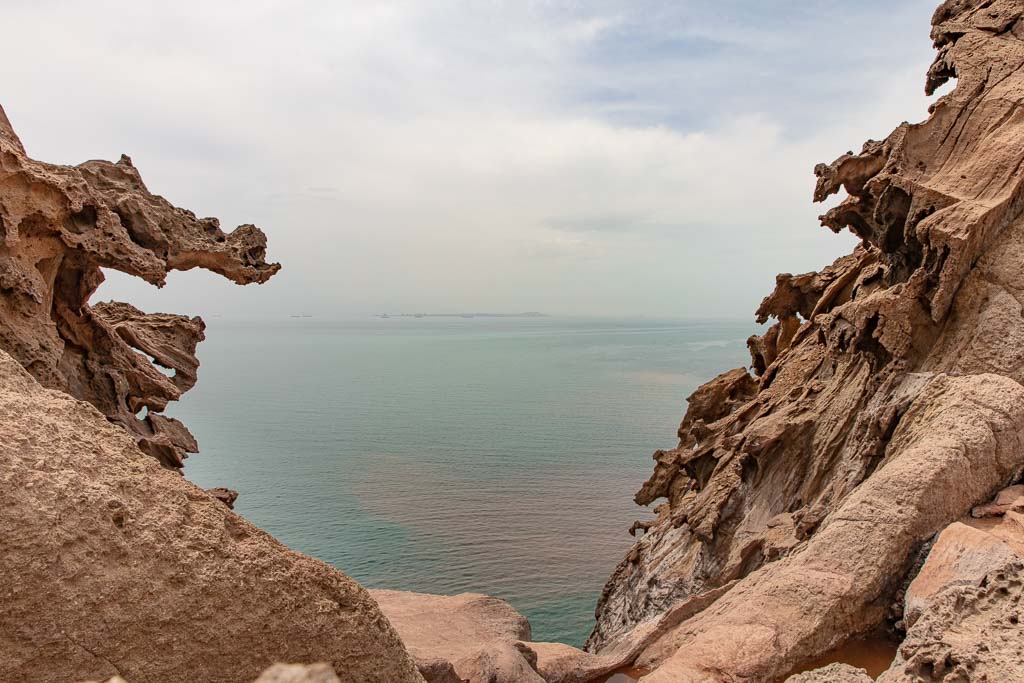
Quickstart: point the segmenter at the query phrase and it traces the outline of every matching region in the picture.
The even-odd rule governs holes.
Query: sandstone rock
[[[91,160],[73,167],[48,164],[30,159],[4,113],[0,108],[0,296],[0,348],[15,358],[44,386],[63,391],[88,402],[136,437],[142,449],[170,468],[180,468],[187,453],[197,451],[195,441],[181,422],[158,415],[170,401],[177,400],[196,380],[195,344],[203,339],[203,322],[197,317],[144,313],[124,303],[89,305],[89,299],[104,278],[100,268],[116,269],[162,287],[167,272],[201,267],[220,274],[240,284],[266,282],[280,267],[265,261],[266,241],[262,231],[249,224],[224,234],[215,218],[200,218],[149,192],[127,155],[115,163]],[[153,364],[174,372],[169,378]]]
[[[877,680],[881,683],[901,683],[973,681],[999,682],[1024,680],[1024,634],[1021,629],[1024,563],[1018,558],[990,572],[978,586],[955,585],[934,596],[919,618],[909,630],[892,667]]]
[[[866,670],[843,664],[832,664],[812,671],[794,675],[787,678],[785,683],[873,683],[873,679],[868,675]]]
[[[514,643],[490,643],[454,663],[453,666],[461,678],[471,683],[546,683],[536,669],[536,655],[525,645]]]
[[[345,575],[321,562],[291,551],[234,513],[215,498],[141,452],[134,439],[91,406],[64,393],[43,388],[12,357],[0,352],[0,580],[0,681],[70,681],[119,675],[130,681],[193,681],[249,683],[266,667],[278,661],[330,662],[346,682],[413,683],[422,679],[396,633],[366,591]]]
[[[908,627],[912,625],[938,594],[955,586],[979,586],[990,572],[1015,558],[1015,554],[1008,544],[992,534],[956,521],[941,532],[922,568],[906,591],[904,618]]]
[[[1011,511],[1024,512],[1024,485],[1017,485],[1001,490],[993,501],[973,508],[971,512],[972,517],[979,518],[1001,516]]]
[[[429,659],[419,658],[415,661],[418,670],[427,683],[466,683],[456,672],[452,663],[445,659],[441,658],[433,658]]]
[[[832,230],[850,229],[862,244],[817,274],[781,275],[757,312],[758,320],[777,319],[765,335],[750,341],[756,387],[734,369],[695,392],[674,449],[658,451],[653,474],[636,495],[638,504],[657,503],[657,518],[616,569],[603,592],[587,650],[602,654],[639,641],[635,633],[691,598],[730,586],[719,598],[646,643],[636,662],[656,669],[643,681],[772,681],[850,638],[880,626],[922,544],[1018,477],[1024,464],[1021,431],[1024,426],[1024,275],[1024,119],[1018,115],[1024,91],[1024,5],[1015,1],[949,0],[934,13],[932,35],[938,55],[926,79],[928,92],[955,76],[957,87],[934,104],[927,122],[901,125],[889,137],[815,168],[817,201],[843,189],[850,195],[821,219]]]
[[[224,487],[215,487],[205,490],[209,494],[226,505],[229,509],[233,509],[234,503],[238,497],[238,492]]]
[[[528,620],[507,603],[499,599],[479,594],[465,594],[446,596],[387,590],[372,590],[371,594],[423,670],[428,663],[442,660],[450,663],[460,678],[475,683],[512,683],[518,681],[543,681],[535,670],[537,654],[521,641],[529,641],[531,633]]]
[[[274,664],[261,674],[255,683],[342,683],[330,664],[323,662],[309,665],[293,664]]]
[[[1024,680],[1024,632],[1021,628],[1024,575],[1024,526],[1020,513],[1009,511],[1001,517],[982,519],[965,518],[950,525],[940,534],[921,569],[907,590],[905,611],[908,631],[892,666],[878,679],[887,683],[908,683],[922,681],[1005,681]],[[1005,489],[987,506],[997,507],[1016,497],[1019,487]]]

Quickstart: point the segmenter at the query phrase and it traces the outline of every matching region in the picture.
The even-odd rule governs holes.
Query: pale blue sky
[[[776,272],[817,269],[851,248],[853,240],[816,226],[821,207],[810,204],[814,166],[925,114],[924,73],[933,55],[927,33],[935,1],[846,1],[500,2],[496,0],[399,2],[48,2],[15,0],[4,7],[5,39],[0,45],[1,101],[33,156],[65,164],[129,153],[152,190],[202,215],[217,215],[227,227],[252,221],[268,232],[271,257],[285,266],[265,287],[238,288],[199,271],[173,274],[163,291],[113,275],[98,296],[128,299],[144,309],[222,315],[349,315],[383,311],[546,311],[558,314],[747,317],[773,285]]]

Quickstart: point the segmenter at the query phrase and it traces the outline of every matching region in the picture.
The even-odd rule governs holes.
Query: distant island
[[[534,311],[514,313],[413,313],[390,314],[386,313],[376,315],[376,317],[383,318],[450,318],[454,317],[463,318],[475,318],[479,317],[490,318],[520,318],[549,317],[546,314]]]

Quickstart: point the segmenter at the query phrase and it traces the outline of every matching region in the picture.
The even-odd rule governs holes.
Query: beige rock
[[[972,517],[979,518],[1001,516],[1011,511],[1020,512],[1024,511],[1024,485],[1017,485],[1001,490],[993,501],[973,508],[971,512]]]
[[[439,658],[417,658],[415,662],[419,672],[423,676],[427,683],[464,683],[464,680],[456,672],[452,663],[445,659]]]
[[[887,683],[908,683],[922,681],[1024,681],[1024,631],[1021,627],[1024,572],[1024,525],[1020,514],[1010,510],[1000,517],[981,519],[967,518],[952,524],[942,531],[906,594],[906,618],[909,628],[893,665],[878,679]],[[1015,498],[1018,486],[1002,491],[987,507],[997,507]]]
[[[938,594],[954,586],[979,586],[993,569],[1000,567],[1015,558],[1015,553],[1006,542],[991,534],[956,521],[941,532],[922,568],[906,591],[904,618],[908,626],[912,625]]]
[[[774,681],[851,637],[882,625],[914,558],[928,539],[1018,478],[1024,465],[1022,386],[1024,373],[1024,120],[1018,114],[1024,98],[1024,5],[1016,1],[949,0],[934,14],[932,35],[938,55],[927,77],[927,91],[956,76],[956,88],[936,102],[927,122],[900,125],[889,137],[815,168],[817,201],[845,189],[848,197],[821,218],[833,230],[849,229],[863,241],[854,251],[816,274],[781,275],[757,312],[758,320],[778,322],[750,343],[756,388],[734,369],[694,393],[675,448],[656,452],[654,472],[637,494],[637,503],[656,504],[657,518],[616,569],[602,594],[587,649],[600,655],[639,641],[636,633],[687,600],[730,586],[720,597],[645,644],[636,662],[656,668],[644,681]]]
[[[530,640],[531,631],[528,620],[505,601],[481,594],[463,594],[447,596],[388,590],[372,590],[371,594],[400,636],[422,671],[438,667],[436,660],[449,661],[460,678],[475,683],[512,683],[516,681],[542,681],[535,669],[536,654],[521,642]]]
[[[70,681],[119,675],[130,681],[189,681],[247,683],[276,661],[330,662],[346,683],[413,683],[422,679],[396,633],[366,591],[342,573],[321,562],[292,551],[229,510],[224,504],[140,451],[134,439],[91,406],[58,391],[44,389],[13,359],[0,351],[0,583],[0,681]]]
[[[44,386],[59,389],[88,402],[136,437],[142,449],[170,468],[181,468],[186,454],[198,450],[194,439],[181,422],[159,415],[170,401],[176,400],[196,382],[196,344],[203,339],[204,323],[197,317],[145,313],[123,303],[89,305],[89,299],[104,279],[101,268],[119,270],[161,287],[169,271],[203,267],[241,284],[266,282],[281,266],[265,262],[266,238],[254,225],[244,225],[224,234],[215,218],[200,218],[149,192],[127,155],[115,163],[91,160],[76,166],[46,164],[29,158],[4,113],[0,108],[0,291],[0,348],[15,358]],[[168,377],[153,364],[175,372]]]
[[[278,663],[270,667],[259,676],[254,683],[342,683],[331,665],[322,662],[308,665]]]
[[[595,655],[562,643],[531,642],[529,645],[537,655],[537,669],[543,679],[549,683],[584,683],[595,680],[623,665],[623,658]]]
[[[866,670],[843,664],[832,664],[812,671],[791,676],[786,679],[786,683],[873,683],[873,679],[868,675]]]
[[[988,574],[979,586],[954,585],[934,597],[908,632],[899,649],[899,655],[889,670],[877,679],[881,683],[901,683],[973,681],[1006,682],[1024,680],[1024,636],[1020,624],[1024,616],[1022,612],[1024,563],[1018,559],[1003,565]]]

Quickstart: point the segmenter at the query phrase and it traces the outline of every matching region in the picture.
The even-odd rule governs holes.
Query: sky
[[[824,207],[812,204],[813,166],[886,135],[903,120],[920,121],[928,115],[923,76],[934,54],[927,34],[936,0],[829,0],[515,1],[267,0],[203,2],[4,0],[4,40],[0,42],[0,101],[33,158],[65,164],[129,154],[151,190],[200,215],[218,216],[226,229],[252,221],[268,234],[270,258],[284,269],[266,285],[239,287],[204,271],[172,272],[164,289],[112,272],[93,300],[122,299],[146,310],[243,318],[303,314],[330,317],[405,312],[545,312],[558,315],[749,318],[778,273],[817,270],[851,249],[855,240],[817,225]]]

